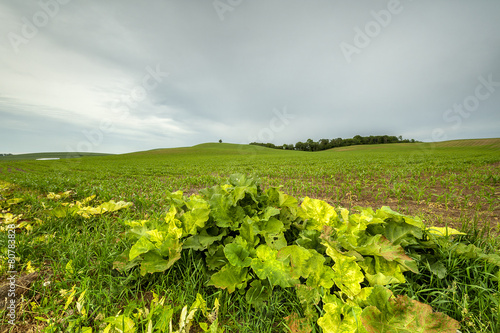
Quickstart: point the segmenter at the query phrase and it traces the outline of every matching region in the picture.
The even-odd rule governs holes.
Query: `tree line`
[[[357,135],[352,138],[345,139],[341,138],[331,139],[322,139],[315,141],[309,139],[305,142],[300,141],[295,144],[290,144],[276,145],[272,143],[264,143],[252,142],[251,145],[256,145],[276,149],[308,151],[319,151],[338,147],[342,147],[356,145],[375,144],[398,143],[414,143],[419,141],[412,139],[403,139],[402,136],[391,136],[387,135],[377,136],[363,136]]]

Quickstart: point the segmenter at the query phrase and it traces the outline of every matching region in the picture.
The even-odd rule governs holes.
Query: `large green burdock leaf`
[[[69,207],[71,206],[60,206],[46,212],[58,218],[67,217],[65,216],[75,215],[76,213],[79,209],[79,207],[75,206]]]
[[[211,228],[206,228],[202,229],[200,233],[190,237],[186,238],[183,244],[183,249],[192,249],[198,251],[205,250],[212,244],[217,241],[220,241],[227,233],[227,229],[220,229],[216,227]]]
[[[169,268],[180,258],[180,253],[178,257],[170,258],[169,260],[165,260],[162,256],[154,252],[148,252],[143,255],[143,261],[141,261],[140,273],[144,276],[148,273],[162,272]]]
[[[226,257],[230,264],[237,267],[249,267],[252,262],[252,258],[249,257],[250,252],[242,245],[235,243],[230,243],[225,246],[223,251]]]
[[[345,303],[335,296],[329,296],[323,307],[325,314],[317,320],[318,324],[322,329],[324,333],[365,333],[367,332],[361,321],[361,317],[362,309],[358,306]]]
[[[404,250],[400,245],[396,245],[392,244],[389,240],[381,235],[379,234],[372,237],[366,237],[360,245],[354,248],[357,252],[361,254],[366,256],[371,255],[375,256],[382,257],[388,261],[395,261],[402,265],[406,270],[410,270],[414,272],[414,273],[418,273],[418,269],[416,263],[408,256],[406,254]]]
[[[398,213],[394,211],[387,206],[384,206],[376,211],[375,217],[379,218],[383,220],[387,223],[389,219],[390,220],[400,223],[405,223],[416,227],[421,229],[421,230],[425,228],[425,226],[421,220],[417,218],[415,218]]]
[[[357,246],[360,241],[366,236],[366,231],[365,231],[370,224],[379,224],[384,222],[382,220],[373,217],[373,211],[370,209],[361,209],[361,214],[349,214],[349,210],[342,208],[340,212],[342,222],[336,227],[337,239],[345,249],[350,249]]]
[[[132,260],[138,256],[142,254],[156,249],[156,247],[148,238],[143,236],[131,247],[129,254],[129,260]]]
[[[293,245],[282,248],[278,253],[277,258],[283,260],[289,257],[292,277],[294,278],[306,278],[308,286],[317,288],[319,287],[323,287],[328,289],[332,287],[334,283],[335,273],[330,267],[324,265],[325,259],[323,256],[316,251],[311,249],[306,249],[296,245]]]
[[[299,300],[302,304],[310,304],[314,305],[318,304],[321,298],[321,296],[318,290],[318,288],[305,285],[301,284],[300,284],[296,286],[296,293]]]
[[[377,257],[366,257],[363,262],[359,262],[359,266],[365,271],[365,276],[367,280],[371,286],[380,285],[385,285],[398,283],[402,283],[406,282],[400,266],[397,262],[392,261],[388,261],[383,258]]]
[[[493,253],[488,254],[484,253],[482,249],[472,244],[467,245],[462,243],[458,243],[450,247],[450,250],[456,254],[456,255],[470,259],[476,259],[478,258],[485,261],[497,266],[500,267],[500,255]]]
[[[139,265],[142,260],[142,258],[138,257],[131,261],[129,259],[129,255],[130,249],[127,249],[121,254],[117,257],[113,263],[113,269],[116,269],[120,271],[125,272],[138,265]]]
[[[423,238],[423,231],[421,228],[405,223],[399,223],[390,221],[384,225],[382,232],[385,237],[395,245],[400,245],[406,247],[410,245],[414,245],[419,244],[418,240]]]
[[[172,192],[166,192],[166,199],[169,204],[173,206],[175,206],[182,207],[185,203],[183,192],[179,190],[180,191]]]
[[[305,228],[311,230],[316,230],[321,231],[325,225],[333,225],[337,224],[337,214],[334,208],[330,205],[324,201],[316,199],[312,199],[306,196],[303,201],[297,214],[306,221]]]
[[[261,220],[258,222],[259,226],[259,233],[263,235],[274,234],[272,235],[278,234],[284,231],[285,229],[283,223],[279,220],[273,217],[271,217],[267,219],[269,220]]]
[[[302,247],[315,250],[315,251],[324,253],[325,249],[321,242],[320,235],[322,234],[318,231],[314,230],[301,230],[299,234],[297,240],[296,238],[295,243]]]
[[[127,333],[135,333],[136,331],[135,324],[133,320],[128,317],[124,315],[118,315],[120,316],[109,317],[104,319],[105,322],[109,323],[111,327],[120,332]]]
[[[295,278],[303,277],[307,278],[311,272],[315,269],[317,269],[317,264],[322,265],[325,260],[323,256],[319,255],[316,251],[317,256],[314,257],[315,260],[311,260],[315,251],[306,249],[296,245],[292,245],[283,248],[278,251],[277,258],[281,260],[285,260],[288,258],[290,261],[290,269],[291,275]]]
[[[227,289],[230,294],[236,290],[234,289],[240,289],[245,287],[248,277],[248,269],[246,268],[237,267],[230,265],[226,265],[218,272],[212,275],[208,285],[212,285],[218,288],[223,289]]]
[[[272,217],[280,214],[280,210],[274,207],[269,206],[265,208],[260,215],[260,220],[265,221],[267,221]],[[282,222],[281,225],[283,225]]]
[[[256,251],[257,258],[253,258],[251,266],[256,275],[261,279],[268,279],[271,285],[278,285],[284,288],[295,286],[300,280],[293,278],[291,271],[291,267],[284,262],[277,259],[277,251],[266,245],[260,245]]]
[[[181,220],[183,223],[183,230],[185,234],[196,235],[198,228],[202,228],[205,226],[205,222],[209,219],[210,207],[208,203],[203,199],[200,196],[192,195],[186,203],[186,205],[189,210],[182,215]]]
[[[377,217],[375,212],[374,212],[372,208],[366,208],[357,206],[353,208],[357,209],[360,213],[358,214],[352,214],[350,215],[350,219],[355,221],[358,223],[362,223],[366,225],[377,224],[383,224],[384,220],[379,217]],[[343,208],[342,211],[349,212],[347,209]]]
[[[395,299],[390,291],[382,287],[376,286],[368,298],[368,303],[373,304],[364,309],[361,316],[362,322],[368,333],[390,332],[411,333],[456,333],[460,326],[458,322],[442,313],[435,313],[430,306],[411,299],[406,296],[399,295]]]
[[[217,270],[225,266],[228,262],[223,250],[225,246],[221,245],[213,244],[208,248],[206,260],[205,260],[207,265],[210,270]]]
[[[298,204],[298,200],[292,196],[291,196],[280,191],[279,192],[279,206],[282,207],[296,208]]]
[[[389,301],[393,295],[391,291],[385,287],[380,285],[376,285],[378,286],[373,287],[371,292],[367,299],[367,306],[375,306],[379,310],[384,313],[388,316],[393,314],[392,306],[391,308]]]
[[[258,308],[264,306],[264,302],[268,300],[271,295],[272,291],[272,287],[265,281],[258,280],[254,280],[250,285],[250,287],[246,293],[245,297],[248,303]]]
[[[235,187],[241,186],[244,187],[255,187],[255,189],[260,182],[259,178],[249,177],[245,174],[237,173],[235,174],[230,175],[229,179],[229,183]]]
[[[163,241],[158,250],[159,254],[165,257],[168,257],[172,264],[176,261],[181,258],[181,252],[183,248],[182,243],[177,239],[172,238],[170,235]]]
[[[280,208],[280,213],[278,218],[280,219],[287,229],[289,229],[291,224],[297,219],[298,204],[298,200],[292,196],[286,194],[276,188],[269,188],[264,192],[268,197],[268,204],[274,207]]]
[[[327,248],[326,253],[333,259],[335,263],[332,268],[335,273],[334,282],[348,297],[352,298],[361,292],[361,284],[365,278],[360,267],[356,262],[356,257],[342,254],[336,249],[332,247],[326,242],[324,244]]]
[[[271,187],[266,190],[265,193],[269,198],[271,204],[277,206],[281,208],[286,207],[295,209],[298,205],[298,200],[292,196],[286,194],[275,187]]]
[[[250,178],[243,174],[232,174],[229,179],[229,183],[234,186],[230,195],[233,199],[235,205],[241,200],[248,194],[251,199],[256,203],[258,202],[257,198],[258,194],[258,190],[257,186],[259,182],[259,179]]]
[[[235,187],[231,193],[230,196],[232,200],[231,201],[233,202],[233,206],[237,205],[240,200],[244,199],[246,192],[247,187]]]
[[[233,223],[230,213],[230,209],[233,203],[230,197],[218,193],[211,196],[209,200],[210,205],[211,209],[211,213],[215,220],[217,227],[230,227]]]
[[[258,222],[259,234],[264,236],[264,239],[267,245],[272,248],[278,250],[286,246],[287,246],[287,242],[282,231],[286,230],[282,222],[274,217],[270,217],[266,222],[266,220],[262,220]]]
[[[336,273],[332,268],[325,265],[322,265],[312,272],[311,272],[307,280],[307,285],[310,286],[317,287],[315,288],[322,287],[327,289],[331,289],[337,276]]]
[[[171,206],[165,217],[165,221],[167,226],[167,230],[168,234],[175,238],[179,239],[183,236],[182,223],[177,217],[178,210],[174,207],[176,206]]]
[[[246,216],[241,225],[239,229],[240,235],[247,243],[249,247],[254,248],[260,242],[260,238],[257,235],[260,231],[255,220],[247,216]],[[257,216],[255,218],[258,220]]]

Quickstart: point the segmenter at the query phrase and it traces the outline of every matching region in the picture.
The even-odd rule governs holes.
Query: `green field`
[[[208,143],[186,148],[160,149],[128,154],[83,157],[48,161],[0,159],[0,180],[9,183],[0,194],[7,198],[21,197],[25,201],[2,207],[4,213],[23,214],[17,221],[16,237],[19,272],[28,270],[27,263],[34,267],[36,278],[25,296],[22,311],[17,313],[24,323],[16,328],[21,333],[31,328],[65,330],[79,315],[75,304],[64,310],[68,296],[60,290],[70,290],[74,285],[79,294],[85,290],[86,318],[81,324],[98,332],[106,326],[103,319],[119,313],[132,313],[134,309],[150,306],[154,293],[167,296],[167,301],[174,310],[174,323],[178,322],[182,306],[193,304],[199,292],[212,308],[215,297],[220,300],[219,323],[229,332],[284,332],[283,318],[294,312],[306,316],[295,295],[286,288],[275,290],[264,308],[255,308],[245,303],[245,296],[206,286],[205,268],[198,265],[191,252],[184,254],[170,271],[142,276],[136,271],[126,275],[112,269],[113,260],[133,243],[122,235],[128,229],[124,220],[162,219],[170,204],[166,192],[179,190],[188,195],[224,182],[234,173],[260,177],[263,189],[280,186],[282,191],[301,200],[305,197],[320,199],[335,207],[344,207],[354,212],[358,206],[377,209],[385,205],[400,213],[420,217],[427,226],[450,226],[469,234],[460,238],[464,244],[475,244],[487,254],[497,255],[499,250],[497,237],[500,232],[500,139],[485,139],[442,142],[354,146],[318,152],[283,151],[256,146],[219,143]],[[403,294],[427,304],[460,322],[462,332],[499,332],[499,263],[487,264],[474,255],[455,257],[450,255],[444,264],[450,273],[438,277],[429,272],[392,287],[394,293]],[[98,202],[115,201],[133,202],[132,208],[90,218],[48,215],[47,210],[60,206],[59,202],[46,198],[49,192],[59,193],[70,191],[67,203],[95,195]],[[434,263],[421,262],[421,270]],[[192,331],[203,332],[199,326],[194,325]],[[5,264],[1,271],[7,279]],[[311,330],[319,332],[318,326],[313,325]],[[3,329],[13,328],[5,323]],[[444,250],[440,254],[444,257],[448,254]]]
[[[500,149],[500,139],[466,140],[433,144],[394,144],[347,147],[312,153],[275,150],[256,146],[210,143],[187,148],[161,149],[129,154],[51,161],[27,161],[13,162],[7,161],[0,163],[0,178],[11,181],[19,185],[43,191],[63,191],[72,189],[81,194],[98,193],[102,199],[114,199],[133,201],[137,207],[147,209],[162,206],[161,197],[165,190],[193,193],[202,188],[212,186],[236,172],[257,175],[263,179],[264,187],[282,185],[285,192],[298,197],[308,196],[325,200],[331,204],[349,208],[357,205],[376,207],[387,205],[403,213],[422,216],[431,224],[451,223],[455,227],[474,222],[494,225],[498,224],[498,196]]]

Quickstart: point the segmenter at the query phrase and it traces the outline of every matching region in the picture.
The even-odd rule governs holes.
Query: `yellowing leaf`
[[[66,303],[64,307],[64,310],[66,310],[69,306],[73,300],[76,292],[75,287],[74,285],[70,291],[70,295],[68,296],[67,297]]]
[[[306,228],[312,230],[316,230],[321,231],[323,228],[323,226],[330,225],[336,225],[337,214],[334,208],[324,201],[316,199],[312,199],[308,197],[305,197],[300,207],[298,214],[301,217],[305,220],[307,220]]]
[[[335,273],[334,283],[349,297],[352,298],[361,292],[361,283],[365,278],[360,267],[356,262],[356,257],[345,255],[332,247],[327,243],[323,243],[327,248],[326,253],[333,259],[335,263],[332,267]]]
[[[177,210],[175,206],[171,206],[165,217],[165,222],[167,223],[168,227],[168,233],[177,239],[180,239],[183,235],[183,231],[181,225],[181,221],[176,218]]]
[[[74,270],[72,264],[73,261],[71,260],[69,260],[65,267],[66,272],[70,274],[74,274]]]
[[[318,325],[322,328],[324,333],[367,333],[361,322],[361,316],[362,310],[359,306],[351,305],[343,302],[337,297],[332,295],[327,303],[324,304],[323,309],[325,313],[324,316],[318,319]]]
[[[108,330],[109,333],[112,328],[113,328],[117,330],[122,333],[134,333],[136,332],[135,325],[134,321],[130,318],[124,315],[120,315],[118,316],[105,318],[104,321],[109,323],[109,324],[104,331]]]
[[[362,313],[361,320],[368,333],[389,332],[405,332],[428,333],[456,333],[460,327],[459,323],[455,320],[442,313],[434,312],[430,306],[411,299],[406,296],[400,295],[394,298],[389,290],[379,286],[376,286],[368,298],[368,302],[372,304],[365,308]]]
[[[385,285],[398,283],[402,283],[406,282],[400,266],[397,262],[391,261],[387,261],[386,259],[378,257],[366,257],[363,261],[358,264],[361,266],[365,272],[365,276],[371,286],[380,285]]]
[[[433,227],[426,229],[429,233],[441,236],[461,235],[466,235],[466,233],[461,232],[455,229],[448,227]]]
[[[28,273],[34,273],[36,270],[32,267],[31,262],[32,261],[28,261],[27,266],[26,264],[26,269]]]
[[[77,301],[76,305],[77,309],[77,310],[82,316],[86,317],[87,313],[85,308],[83,304],[83,302]]]
[[[252,258],[249,257],[249,251],[243,246],[237,243],[230,243],[224,247],[224,253],[230,264],[237,267],[249,267],[252,262]]]
[[[150,240],[155,243],[160,244],[164,241],[165,237],[163,232],[160,232],[156,229],[152,230],[150,230],[145,233],[150,236]]]
[[[269,282],[273,285],[278,285],[284,288],[294,286],[298,284],[299,280],[293,277],[290,266],[285,264],[285,262],[277,259],[277,251],[272,249],[266,245],[260,245],[256,251],[257,258],[253,258],[251,266],[256,275],[261,279],[269,279]]]
[[[138,256],[144,253],[146,253],[152,250],[156,249],[155,245],[148,239],[145,237],[141,237],[132,247],[130,250],[129,255],[129,260],[132,260]]]
[[[243,288],[246,285],[248,270],[247,268],[236,267],[231,265],[225,265],[220,271],[212,275],[208,285],[212,285],[218,288],[223,289],[227,289],[229,293],[233,292],[237,289]]]

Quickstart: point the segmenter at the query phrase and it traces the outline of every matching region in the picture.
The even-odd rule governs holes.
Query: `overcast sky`
[[[215,1],[189,0],[128,1],[120,0],[52,0],[30,1],[0,0],[0,152],[83,151],[119,153],[166,147],[189,146],[205,142],[248,143],[252,141],[283,143],[360,135],[395,135],[425,141],[454,139],[500,137],[500,1],[496,0],[358,0],[354,1],[326,0],[219,0]]]

